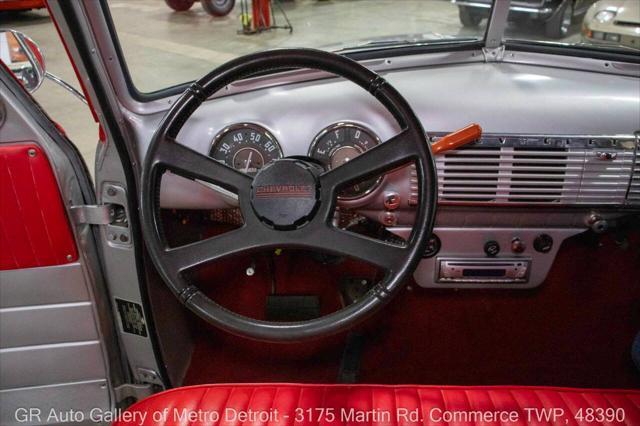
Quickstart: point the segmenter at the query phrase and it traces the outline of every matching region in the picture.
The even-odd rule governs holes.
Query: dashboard
[[[557,66],[499,62],[474,62],[390,70],[382,74],[408,99],[431,140],[474,122],[484,128],[483,138],[468,146],[437,157],[439,210],[430,247],[414,276],[418,284],[425,287],[529,288],[541,285],[563,240],[588,228],[601,232],[618,217],[640,210],[640,152],[637,133],[640,128],[640,74],[618,75]],[[274,159],[289,156],[309,156],[327,169],[334,168],[400,132],[393,118],[365,91],[338,78],[303,81],[239,91],[207,101],[196,111],[179,134],[177,141],[251,175]],[[383,225],[391,232],[401,237],[409,234],[412,225],[417,181],[410,165],[346,189],[340,195],[339,204]],[[161,206],[170,209],[222,209],[235,207],[234,196],[223,197],[196,183],[174,175],[164,175],[161,193]],[[146,116],[137,129],[141,140],[148,141],[161,113]]]

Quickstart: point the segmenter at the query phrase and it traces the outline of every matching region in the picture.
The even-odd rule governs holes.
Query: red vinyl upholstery
[[[174,389],[154,395],[131,406],[114,425],[159,425],[272,426],[334,426],[357,425],[367,426],[444,425],[602,425],[640,425],[640,391],[498,386],[494,387],[418,386],[271,384],[235,384],[231,385],[203,385]],[[369,418],[356,418],[366,414]]]
[[[79,258],[74,238],[61,197],[57,181],[45,152],[37,144],[25,142],[0,146],[0,248],[0,270],[50,266],[68,263]]]

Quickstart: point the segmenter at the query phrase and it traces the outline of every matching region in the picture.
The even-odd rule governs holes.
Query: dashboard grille
[[[635,150],[608,148],[599,149],[593,148],[515,146],[483,146],[475,145],[439,156],[436,160],[439,184],[438,192],[440,202],[465,203],[482,203],[603,204],[624,204],[628,189],[630,202],[632,194],[640,201],[640,164],[634,161]],[[636,169],[634,180],[635,184],[630,190],[629,183],[635,162]],[[602,154],[611,153],[615,158],[601,159]]]
[[[628,202],[632,204],[640,204],[640,138],[637,143],[636,148],[634,167],[627,197]]]

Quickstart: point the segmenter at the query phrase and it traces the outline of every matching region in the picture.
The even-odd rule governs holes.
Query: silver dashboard
[[[532,267],[525,287],[534,287],[544,280],[561,242],[569,236],[587,230],[593,210],[604,206],[639,207],[640,171],[637,132],[640,128],[640,72],[616,74],[542,65],[500,62],[472,62],[385,71],[381,73],[408,99],[428,135],[435,137],[474,122],[483,126],[486,137],[475,146],[438,159],[440,207],[435,232],[442,237],[441,256],[484,257],[481,241],[489,239],[504,240],[503,246],[519,235],[534,237],[544,231],[554,237],[554,249],[547,253],[536,252],[528,240],[524,252],[502,251],[497,258],[527,258]],[[202,153],[208,153],[213,139],[220,130],[239,122],[257,123],[274,135],[286,156],[305,155],[317,134],[331,124],[347,121],[369,127],[383,142],[400,131],[393,119],[369,94],[352,84],[338,79],[315,79],[242,91],[235,88],[203,104],[189,120],[178,136],[179,141]],[[388,176],[378,189],[352,205],[368,216],[385,223],[384,198],[389,193],[399,193],[405,203],[394,213],[397,217],[386,225],[401,236],[411,224],[411,169],[407,167]],[[162,180],[161,205],[167,208],[203,209],[228,207],[234,204],[198,184],[169,174]],[[130,120],[142,143],[139,154],[142,159],[161,114],[157,112]],[[446,174],[456,172],[456,160],[465,167],[486,169],[494,197],[489,201],[483,192],[477,193],[479,176],[466,177]],[[416,272],[416,281],[424,287],[442,287],[437,282],[437,258],[424,260]],[[521,150],[524,177],[537,183],[539,191],[532,195],[527,187],[513,185],[514,150]],[[456,177],[466,192],[463,198],[452,196],[443,185]],[[557,165],[564,167],[562,187],[546,174],[532,175],[530,169],[556,173]],[[460,230],[468,232],[469,241],[460,246]],[[562,205],[583,205],[581,209],[563,210]],[[473,287],[501,287],[487,281]],[[468,285],[445,284],[445,287],[464,287]],[[504,194],[505,178],[510,189]]]

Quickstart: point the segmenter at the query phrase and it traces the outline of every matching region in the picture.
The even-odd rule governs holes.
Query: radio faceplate
[[[522,258],[511,258],[492,259],[480,258],[476,259],[460,258],[437,258],[438,263],[437,276],[436,281],[442,283],[495,283],[493,284],[503,283],[507,284],[511,283],[515,284],[528,282],[531,260]]]

